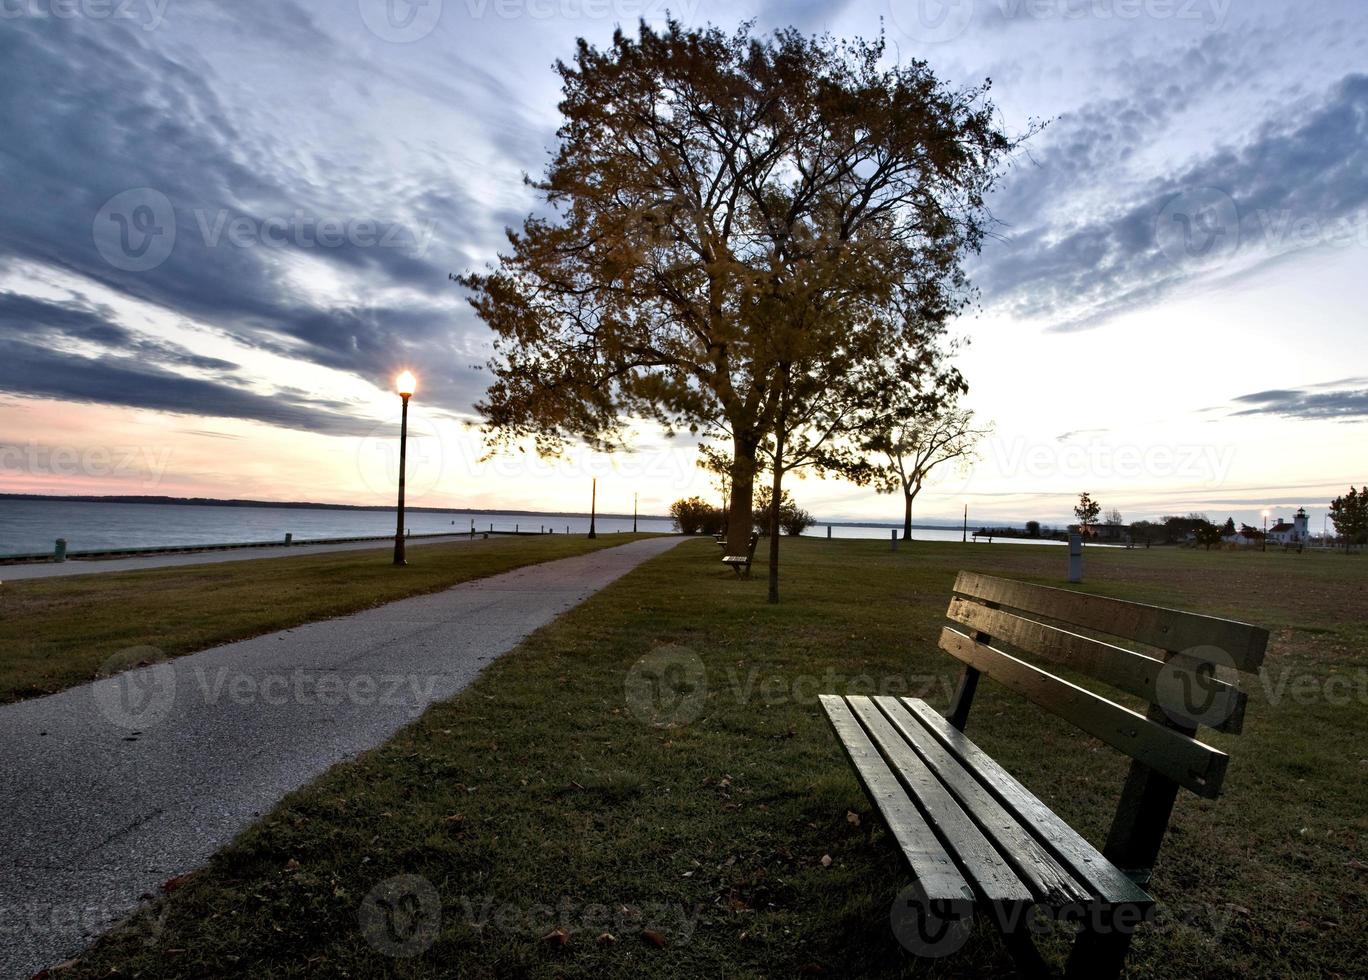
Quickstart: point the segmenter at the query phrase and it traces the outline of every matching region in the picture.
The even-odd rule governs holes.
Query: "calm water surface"
[[[394,533],[394,512],[297,508],[103,503],[97,502],[0,500],[0,555],[51,551],[57,538],[65,538],[71,551],[120,548],[279,541],[289,532],[298,541],[320,538],[387,535]],[[588,517],[409,512],[406,523],[412,534],[468,531],[473,521],[476,529],[533,530],[554,528],[556,533],[588,531]],[[888,539],[889,528],[833,526],[832,537]],[[914,539],[958,541],[962,536],[959,528],[914,528]],[[632,530],[631,518],[598,517],[596,529],[606,533]],[[641,518],[638,524],[641,531],[668,532],[674,529],[668,520]],[[809,536],[826,536],[825,524],[809,530]],[[999,542],[1043,543],[999,538]]]

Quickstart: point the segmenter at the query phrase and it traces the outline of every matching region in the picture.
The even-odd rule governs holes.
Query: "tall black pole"
[[[406,566],[405,547],[405,480],[407,419],[410,394],[401,394],[402,406],[401,437],[398,482],[397,526],[395,539],[393,565]]]
[[[638,494],[634,492],[634,509],[633,534],[637,533],[638,513]]]
[[[964,513],[962,533],[962,543],[967,543],[967,503],[964,504]]]
[[[596,538],[595,520],[596,510],[596,478],[593,478],[591,493],[591,520],[588,538],[592,539]]]

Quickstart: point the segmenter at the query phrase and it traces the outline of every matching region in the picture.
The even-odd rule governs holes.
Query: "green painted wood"
[[[980,899],[999,908],[1030,905],[1035,900],[1032,891],[1017,875],[1012,867],[920,757],[868,697],[847,697],[847,704],[907,791],[930,827],[970,881]]]
[[[956,593],[1077,626],[1128,639],[1166,651],[1181,652],[1198,659],[1227,664],[1245,672],[1257,672],[1266,652],[1268,631],[1251,625],[1187,612],[1085,594],[1080,592],[1036,585],[970,572],[959,572],[954,588]]]
[[[1227,754],[1186,735],[1158,725],[1138,713],[988,645],[979,643],[952,628],[942,629],[940,648],[1060,717],[1201,796],[1214,799],[1219,793],[1228,761]]]
[[[1168,713],[1192,720],[1192,728],[1203,725],[1230,733],[1241,732],[1248,695],[1231,684],[1212,675],[1210,663],[1199,660],[1188,665],[1171,664],[1166,667],[1165,661],[980,604],[956,595],[948,607],[947,618],[1003,643],[1055,663],[1070,667],[1153,704],[1161,704]]]
[[[975,901],[974,891],[906,792],[844,700],[837,695],[820,695],[820,702],[867,795],[876,807],[899,847],[928,902],[950,902]]]
[[[1087,903],[1100,896],[1066,869],[1017,817],[1005,808],[964,764],[956,758],[893,696],[875,696],[873,701],[900,735],[961,805],[968,815],[1012,865],[1040,904],[1055,908],[1074,903]]]
[[[1130,904],[1148,908],[1154,901],[1118,868],[966,736],[957,730],[921,699],[902,698],[900,703],[1013,815],[1025,826],[1029,827],[1036,839],[1080,881],[1087,885],[1092,892],[1111,904]]]

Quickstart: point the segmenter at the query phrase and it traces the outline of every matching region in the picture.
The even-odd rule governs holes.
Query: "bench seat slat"
[[[1072,903],[1087,903],[1101,893],[1078,881],[987,788],[893,697],[877,696],[872,699],[888,720],[1013,865],[1021,878],[1030,887],[1038,903],[1056,908]]]
[[[1202,724],[1231,733],[1241,732],[1247,696],[1233,685],[1213,676],[1198,676],[1195,670],[1166,665],[1162,660],[1032,620],[958,596],[952,599],[946,617],[975,631],[990,635],[993,639],[1099,679],[1117,689],[1169,707],[1191,703],[1193,699],[1176,690],[1165,690],[1166,686],[1187,683],[1206,695],[1202,708],[1190,728]]]
[[[901,704],[1013,814],[1031,829],[1041,843],[1082,882],[1086,883],[1093,893],[1109,903],[1148,907],[1154,903],[1149,895],[995,761],[921,699],[901,698]]]
[[[908,791],[925,819],[974,885],[976,894],[980,899],[1000,908],[1030,905],[1036,898],[1003,857],[918,755],[868,697],[850,696],[847,703]]]
[[[955,657],[1103,741],[1203,797],[1215,798],[1219,793],[1228,761],[1228,755],[1184,734],[1162,726],[1133,711],[953,629],[944,628],[941,635],[941,648]]]
[[[866,793],[878,808],[926,898],[934,902],[974,901],[975,895],[970,885],[946,851],[843,699],[834,695],[820,695],[821,704]]]

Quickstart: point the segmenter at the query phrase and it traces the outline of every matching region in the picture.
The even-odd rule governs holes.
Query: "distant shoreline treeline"
[[[0,500],[27,500],[31,501],[170,505],[371,511],[393,511],[393,505],[366,505],[323,503],[300,501],[277,501],[148,495],[55,495],[24,493],[0,493]],[[406,508],[409,512],[586,518],[590,516],[588,512],[555,512],[485,508],[451,508],[411,506]],[[818,526],[873,528],[901,528],[900,524],[873,522],[818,520]],[[914,528],[929,530],[945,530],[958,529],[960,524],[913,524]],[[658,521],[672,521],[669,515],[639,514],[640,519]],[[601,512],[596,516],[604,518],[631,519],[632,514]]]

